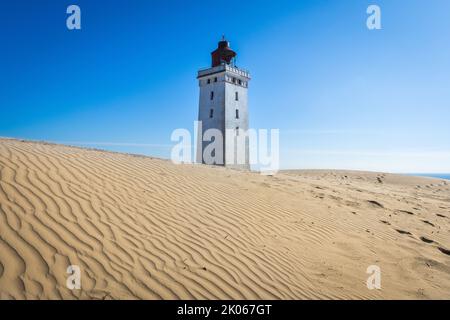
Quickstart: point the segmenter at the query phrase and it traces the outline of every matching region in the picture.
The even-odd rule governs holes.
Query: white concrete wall
[[[242,136],[248,129],[248,99],[247,88],[233,83],[226,82],[225,87],[225,127],[226,131],[225,140],[225,154],[229,155],[226,159],[226,165],[236,167],[249,168],[249,157],[248,153],[249,148],[248,143],[248,137],[243,140],[239,141],[236,136],[236,128],[239,127],[239,132]],[[239,110],[239,119],[236,118],[236,110]],[[236,101],[235,97],[236,91],[238,94],[238,101]],[[238,155],[242,156],[240,162]]]
[[[222,66],[199,71],[199,84],[200,88],[199,101],[199,116],[197,120],[202,121],[202,131],[198,138],[202,137],[205,131],[211,128],[215,128],[221,131],[224,138],[223,155],[218,164],[249,169],[249,153],[248,138],[246,138],[240,149],[235,137],[236,133],[236,128],[238,126],[242,135],[248,128],[248,93],[247,95],[249,77],[247,72],[233,67],[223,66]],[[204,142],[200,145],[197,141],[197,162],[201,162],[203,150],[211,142]],[[236,165],[237,157],[238,153],[243,154],[244,164]],[[210,99],[211,90],[215,93],[213,100]],[[236,109],[239,110],[239,119],[236,119]],[[237,91],[239,99],[237,102],[234,95]],[[213,119],[210,118],[210,110],[213,109]],[[234,77],[236,79],[236,83],[231,82]],[[217,82],[213,82],[215,77],[217,77]],[[206,83],[209,78],[211,83]]]

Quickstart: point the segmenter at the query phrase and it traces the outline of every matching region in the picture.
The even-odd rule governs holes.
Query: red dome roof
[[[224,39],[218,43],[218,48],[214,51],[211,53],[212,59],[212,67],[218,66],[224,63],[229,64],[230,64],[233,58],[237,55],[229,46],[229,42]]]

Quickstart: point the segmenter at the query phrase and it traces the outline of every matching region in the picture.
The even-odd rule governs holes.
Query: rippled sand
[[[450,181],[377,173],[334,171],[285,171],[273,177],[223,168],[198,165],[175,165],[168,161],[146,157],[41,143],[0,138],[0,299],[311,299],[450,298]],[[382,290],[368,290],[366,284],[368,265],[376,265],[381,268]],[[78,265],[81,270],[81,290],[69,290],[66,286],[68,265]]]

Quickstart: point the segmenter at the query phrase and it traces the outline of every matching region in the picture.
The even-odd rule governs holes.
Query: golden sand
[[[450,181],[377,173],[335,171],[289,171],[270,176],[200,165],[175,165],[168,161],[146,157],[41,143],[0,138],[0,299],[337,299],[423,298],[450,299]],[[368,290],[366,268],[374,264],[381,268],[382,290]],[[81,270],[81,290],[69,290],[66,286],[68,265],[78,265]]]

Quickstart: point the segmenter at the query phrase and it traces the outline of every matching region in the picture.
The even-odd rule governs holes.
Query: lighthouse
[[[249,72],[239,68],[235,64],[236,52],[231,49],[228,41],[222,38],[217,47],[211,54],[211,64],[209,68],[199,70],[197,77],[199,85],[199,109],[198,118],[199,122],[196,159],[198,163],[213,164],[242,169],[250,169],[249,162],[249,138],[247,134],[249,124],[248,113],[248,88],[250,77]]]

